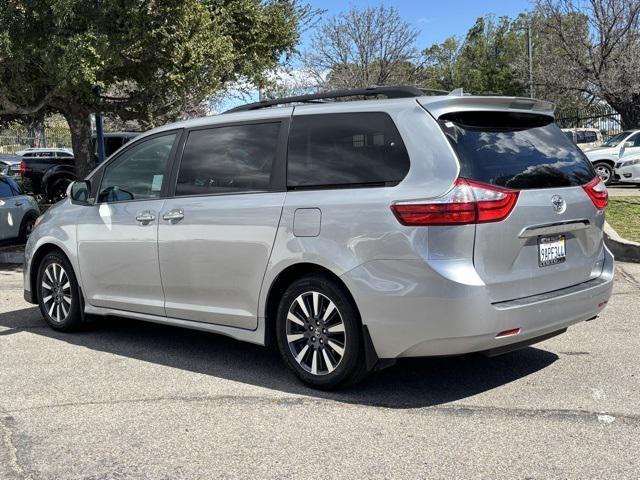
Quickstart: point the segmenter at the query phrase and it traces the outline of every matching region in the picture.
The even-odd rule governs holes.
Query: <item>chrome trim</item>
[[[576,231],[585,230],[590,226],[590,221],[585,219],[583,220],[576,220],[564,222],[557,222],[548,224],[532,226],[527,227],[521,230],[518,236],[520,238],[527,238],[536,237],[542,235],[552,235]]]

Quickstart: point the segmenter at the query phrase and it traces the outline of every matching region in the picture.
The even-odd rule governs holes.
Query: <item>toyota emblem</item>
[[[558,214],[563,214],[566,209],[566,203],[564,199],[559,195],[553,195],[551,199],[551,201],[554,211]]]

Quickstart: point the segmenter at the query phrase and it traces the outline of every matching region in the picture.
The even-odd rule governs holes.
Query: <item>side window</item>
[[[586,132],[585,133],[585,143],[592,143],[597,142],[597,133],[592,131],[588,131]]]
[[[12,187],[7,178],[0,178],[0,198],[5,198],[14,196],[14,192]]]
[[[640,147],[640,133],[636,133],[634,136],[629,139],[629,141],[632,141],[635,148],[636,147]]]
[[[294,188],[366,185],[376,186],[383,185],[395,185],[405,177],[409,169],[410,163],[408,154],[399,133],[392,120],[386,113],[373,112],[369,113],[346,113],[322,115],[307,115],[294,117],[289,139],[287,177],[288,186]]]
[[[281,122],[227,126],[208,129],[191,131],[186,142],[179,169],[175,196],[269,191],[273,184],[273,173]]]
[[[105,168],[98,196],[98,202],[109,202],[152,199],[159,198],[166,166],[177,134],[170,134],[143,141],[122,154]]]

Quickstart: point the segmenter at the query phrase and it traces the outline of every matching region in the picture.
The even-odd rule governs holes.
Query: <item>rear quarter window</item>
[[[490,184],[517,189],[528,189],[566,187],[582,185],[594,178],[595,172],[591,164],[582,152],[557,126],[549,116],[506,112],[460,112],[440,117],[439,124],[459,157],[462,177]]]
[[[287,176],[287,183],[290,188],[320,188],[370,186],[388,186],[397,184],[406,176],[410,165],[408,153],[397,129],[390,116],[381,112],[364,112],[294,116],[289,138]]]

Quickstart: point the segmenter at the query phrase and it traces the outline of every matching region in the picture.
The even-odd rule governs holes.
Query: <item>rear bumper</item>
[[[547,293],[505,302],[491,303],[486,288],[477,275],[470,260],[453,261],[456,267],[435,268],[419,260],[388,261],[384,260],[369,262],[347,273],[342,277],[352,293],[361,313],[363,323],[368,327],[378,358],[412,357],[461,354],[499,349],[516,344],[535,343],[535,339],[564,329],[573,324],[594,318],[604,307],[610,298],[613,284],[614,264],[613,255],[605,248],[604,264],[600,276],[581,284]],[[496,338],[498,332],[520,328],[518,335]]]

